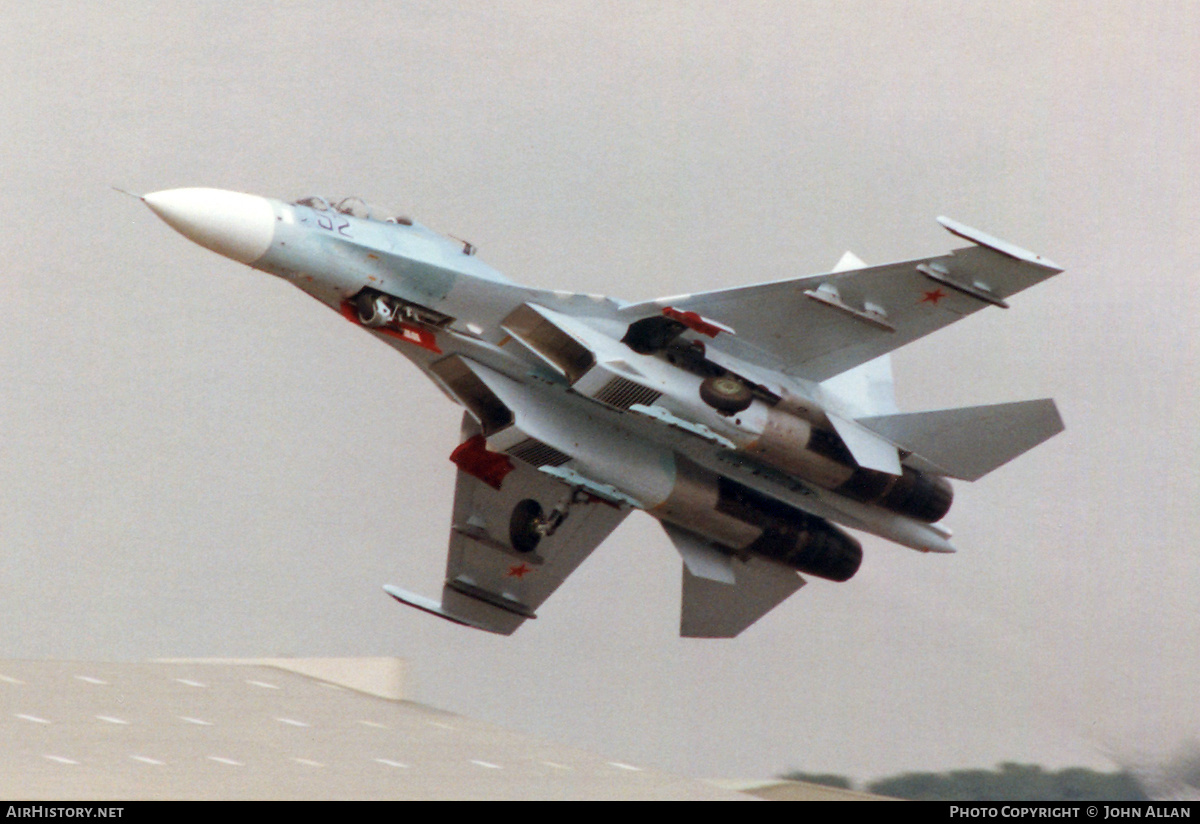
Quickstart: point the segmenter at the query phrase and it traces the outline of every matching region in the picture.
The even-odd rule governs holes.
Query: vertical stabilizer
[[[867,264],[852,252],[848,250],[844,253],[835,266],[831,271],[837,273],[858,269],[865,268]]]
[[[895,414],[899,411],[895,401],[894,381],[890,356],[886,354],[823,382],[822,387],[853,407],[859,415],[870,415],[874,416]],[[835,273],[866,268],[866,264],[851,251],[846,251],[831,272]]]
[[[664,522],[663,527],[683,557],[681,617],[680,633],[682,637],[703,638],[730,638],[735,637],[805,584],[805,580],[794,570],[758,556],[737,558],[716,548],[699,536]]]
[[[896,404],[894,379],[890,355],[886,354],[840,374],[821,383],[822,388],[853,407],[857,416],[880,416],[897,414],[899,410]]]

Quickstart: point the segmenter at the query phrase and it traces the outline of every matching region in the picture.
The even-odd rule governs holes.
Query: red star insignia
[[[524,563],[510,567],[507,573],[507,577],[514,577],[520,579],[525,575],[533,571],[533,569]]]
[[[934,290],[923,293],[923,298],[918,302],[923,303],[930,303],[934,305],[937,305],[939,301],[948,296],[939,288],[935,288]]]

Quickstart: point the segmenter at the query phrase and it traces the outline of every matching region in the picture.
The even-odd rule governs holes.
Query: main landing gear
[[[726,415],[734,414],[742,411],[749,407],[753,400],[753,394],[750,388],[740,379],[730,374],[707,377],[701,384],[699,391],[701,399],[707,404],[719,412]]]
[[[542,538],[552,536],[567,518],[573,505],[587,502],[590,496],[579,488],[573,488],[555,506],[549,513],[545,513],[540,503],[533,499],[524,499],[517,503],[511,514],[509,528],[510,543],[515,550],[522,553],[529,553],[535,549]]]

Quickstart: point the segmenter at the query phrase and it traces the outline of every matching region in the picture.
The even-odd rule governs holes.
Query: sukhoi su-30
[[[164,222],[203,247],[288,281],[407,357],[464,411],[459,442],[448,453],[458,471],[445,581],[436,600],[389,585],[384,590],[401,603],[469,627],[511,635],[631,511],[639,509],[658,519],[682,558],[682,636],[734,637],[814,577],[846,582],[861,566],[862,546],[846,529],[866,532],[923,552],[954,552],[942,520],[953,502],[949,478],[974,481],[1062,430],[1060,415],[1049,399],[904,414],[895,405],[889,352],[983,308],[1007,308],[1010,296],[1061,271],[1055,263],[945,217],[938,222],[968,244],[946,254],[872,267],[847,254],[833,272],[637,303],[517,285],[481,261],[469,243],[437,234],[408,218],[383,216],[355,197],[333,202],[312,196],[292,203],[213,188],[156,191],[141,198]]]

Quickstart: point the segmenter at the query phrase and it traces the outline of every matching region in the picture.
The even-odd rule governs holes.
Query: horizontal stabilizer
[[[968,481],[974,481],[1062,431],[1064,426],[1053,400],[1044,399],[1030,401],[863,418],[857,421],[920,458],[939,474]]]

